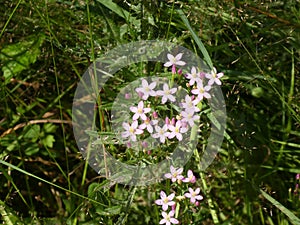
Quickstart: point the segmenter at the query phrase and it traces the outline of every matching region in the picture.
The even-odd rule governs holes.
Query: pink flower
[[[146,130],[150,133],[153,133],[153,125],[155,125],[159,122],[156,120],[151,120],[147,117],[145,121],[144,119],[144,123],[143,123],[138,127],[143,130],[146,129],[148,129]]]
[[[182,181],[186,183],[190,182],[191,183],[195,183],[196,182],[196,178],[193,174],[192,170],[188,170],[187,174],[187,178],[184,178]]]
[[[193,100],[194,96],[191,97],[188,95],[185,96],[185,101],[181,103],[181,107],[186,110],[191,109],[195,111],[195,112],[199,112],[201,110],[196,106],[198,102],[198,100],[194,100],[194,98]]]
[[[221,85],[221,82],[219,78],[223,77],[224,74],[222,73],[217,73],[217,71],[215,67],[214,67],[212,71],[211,72],[211,73],[205,75],[208,80],[209,78],[208,85],[210,86],[214,84],[215,82],[217,85]]]
[[[183,171],[183,168],[176,169],[176,168],[171,165],[170,168],[170,173],[165,174],[164,176],[167,178],[172,180],[172,182],[176,182],[176,180],[180,180],[181,181],[184,177],[181,175]]]
[[[161,191],[160,194],[161,199],[155,200],[155,203],[158,205],[162,205],[162,208],[165,212],[168,208],[168,206],[171,206],[176,204],[174,203],[176,202],[172,201],[175,196],[175,194],[173,193],[168,196],[166,194],[164,191]]]
[[[186,76],[186,78],[190,80],[189,83],[190,86],[192,86],[196,83],[197,84],[198,82],[202,82],[201,78],[200,80],[200,75],[197,71],[195,67],[192,67],[191,72],[192,73],[187,73]]]
[[[167,132],[168,130],[168,125],[166,124],[162,127],[161,127],[157,125],[156,124],[155,129],[157,133],[153,134],[152,137],[155,138],[159,138],[161,143],[165,143],[165,139],[169,136],[169,132]]]
[[[174,65],[178,65],[182,66],[186,64],[183,60],[182,62],[181,60],[183,53],[181,53],[177,54],[174,58],[174,56],[170,54],[167,54],[167,57],[169,61],[164,64],[165,67],[169,67]]]
[[[142,87],[136,88],[136,92],[144,94],[142,96],[143,101],[144,100],[147,100],[149,96],[156,96],[156,92],[152,89],[154,89],[156,85],[156,82],[152,82],[151,84],[148,84],[147,80],[143,79],[142,82]]]
[[[189,190],[189,193],[185,193],[184,196],[191,199],[189,200],[193,203],[197,202],[195,201],[198,200],[202,200],[203,198],[203,196],[199,195],[200,191],[200,188],[197,188],[195,191],[191,188],[187,189]]]
[[[168,84],[165,83],[163,86],[163,90],[159,90],[155,93],[159,96],[162,96],[162,104],[164,104],[168,100],[172,102],[175,102],[175,97],[173,95],[175,92],[176,94],[177,88],[172,88],[170,89],[168,85]]]
[[[195,115],[193,110],[191,109],[187,109],[189,110],[183,111],[181,112],[182,120],[182,122],[186,122],[187,123],[192,127],[194,126],[194,122],[199,120],[200,118],[200,116],[199,115]]]
[[[144,103],[145,102],[141,101],[138,103],[138,107],[130,107],[130,111],[136,113],[133,116],[133,120],[137,120],[139,117],[143,120],[146,120],[147,119],[147,115],[146,117],[145,113],[149,113],[151,110],[151,108],[144,108]]]
[[[211,96],[208,92],[211,88],[211,86],[206,86],[204,87],[202,82],[197,84],[197,88],[192,90],[191,92],[196,95],[197,95],[198,102],[199,101],[201,101],[204,97],[207,98],[211,98]]]
[[[177,219],[173,218],[173,217],[175,213],[174,211],[171,211],[167,214],[166,212],[162,212],[163,219],[161,220],[159,224],[164,224],[169,225],[173,224],[177,224],[180,222]]]
[[[124,138],[130,137],[131,140],[135,142],[136,140],[136,135],[138,134],[142,134],[143,132],[142,130],[138,129],[138,121],[135,120],[131,125],[129,123],[125,123],[125,121],[122,125],[125,130],[126,131],[122,132],[121,136]]]
[[[169,126],[169,130],[171,131],[168,137],[170,139],[174,138],[176,135],[176,137],[180,142],[183,138],[182,133],[184,133],[188,131],[188,128],[186,127],[182,127],[181,121],[179,120],[178,120],[175,125],[175,126],[171,124]]]

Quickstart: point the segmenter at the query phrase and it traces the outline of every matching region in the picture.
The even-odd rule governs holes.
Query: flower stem
[[[211,216],[214,223],[215,224],[220,224],[217,214],[216,210],[214,209],[214,205],[212,199],[209,197],[208,192],[207,184],[203,173],[200,164],[200,158],[199,153],[196,146],[195,145],[194,152],[195,158],[199,172],[201,180],[203,186],[203,190],[207,197],[207,199]],[[196,140],[198,132],[198,126],[194,125],[192,128],[190,139],[190,143],[192,143]],[[199,106],[201,107],[197,106],[201,109],[203,107]]]
[[[201,170],[199,162],[200,162],[200,157],[197,149],[195,147],[194,152],[194,153],[197,163],[198,161],[197,168],[198,166],[201,182],[202,182],[203,190],[207,197],[207,201],[209,206],[210,213],[212,217],[213,223],[216,224],[220,224],[217,214],[216,210],[214,209],[214,205],[212,199],[209,197],[208,192],[207,184],[206,182],[204,173]]]

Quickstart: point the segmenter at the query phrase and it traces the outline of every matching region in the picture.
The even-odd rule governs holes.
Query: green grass
[[[222,88],[227,110],[227,125],[223,144],[213,163],[203,172],[197,166],[197,153],[187,164],[184,170],[193,169],[204,197],[196,211],[188,207],[186,202],[179,205],[183,221],[194,221],[190,224],[300,224],[299,197],[293,193],[297,182],[295,177],[300,171],[300,91],[299,69],[300,45],[300,2],[291,0],[283,1],[158,1],[97,1],[13,1],[2,0],[0,10],[0,167],[0,215],[0,223],[9,224],[159,224],[161,217],[159,207],[154,204],[161,189],[169,193],[184,190],[167,181],[144,187],[133,187],[109,182],[105,177],[96,173],[82,157],[74,139],[72,127],[72,103],[76,87],[81,77],[90,64],[116,46],[140,40],[166,40],[187,48],[204,59],[209,67],[215,67],[224,73]],[[112,101],[121,88],[135,79],[161,71],[161,66],[149,63],[142,63],[121,69],[107,84],[100,96],[98,112],[99,130],[111,134],[109,114]],[[146,154],[135,155],[121,148],[112,141],[107,144],[107,150],[121,161],[134,163],[139,160],[152,163],[153,157]],[[203,122],[203,136],[199,139],[198,151],[206,146],[209,129]],[[158,153],[157,157],[162,158],[164,154]]]

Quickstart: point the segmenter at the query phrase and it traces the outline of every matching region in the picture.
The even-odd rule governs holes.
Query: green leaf
[[[182,20],[188,29],[190,31],[193,38],[197,44],[204,58],[204,59],[210,68],[211,69],[213,69],[213,64],[211,59],[204,45],[200,39],[190,25],[190,24],[186,16],[182,10],[180,9],[177,10],[177,11]]]
[[[27,156],[31,156],[39,152],[39,147],[37,143],[32,143],[25,149],[25,153]]]
[[[121,17],[133,24],[137,27],[140,26],[140,20],[139,20],[134,17],[127,11],[121,7],[119,6],[111,0],[98,0],[96,1],[100,3]]]
[[[100,215],[107,216],[111,216],[120,214],[122,207],[123,206],[118,205],[117,206],[113,206],[108,208],[106,208],[103,210],[97,210],[97,212],[96,213]]]
[[[3,221],[4,219],[4,224],[11,225],[24,225],[24,224],[13,210],[7,206],[6,205],[3,201],[0,200],[0,216],[1,214]]]
[[[25,129],[26,130],[27,127],[28,130],[27,129],[26,133],[24,134],[24,138],[33,139],[32,141],[36,141],[39,137],[40,133],[40,126],[36,124],[33,125],[28,129],[28,128],[27,126]]]
[[[46,133],[55,133],[57,128],[57,126],[51,123],[46,123],[45,125],[44,123],[43,129],[45,132]]]
[[[252,97],[253,96],[257,98],[259,98],[263,96],[264,94],[264,90],[260,87],[255,87],[252,89],[251,90]]]
[[[6,80],[7,81],[14,76],[18,74],[24,70],[29,68],[29,66],[35,62],[40,53],[40,49],[39,49],[43,42],[46,36],[40,35],[39,36],[35,36],[29,37],[25,40],[17,43],[6,46],[1,50],[0,55],[0,60],[4,65],[2,68],[3,73]]]
[[[54,147],[53,146],[54,141],[55,143],[55,139],[53,135],[47,135],[46,137],[42,139],[42,144],[43,142],[44,146],[46,146],[50,148]]]

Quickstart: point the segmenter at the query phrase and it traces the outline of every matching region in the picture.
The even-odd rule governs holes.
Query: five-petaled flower
[[[152,137],[157,138],[159,138],[161,143],[165,143],[165,139],[169,136],[168,128],[168,124],[164,124],[163,127],[161,127],[157,125],[156,124],[155,129],[156,133],[152,135]]]
[[[192,109],[187,109],[189,110],[182,111],[181,114],[182,118],[182,122],[184,122],[188,123],[191,127],[194,126],[195,121],[198,121],[200,118],[200,116],[196,114],[194,114],[194,110]]]
[[[197,71],[195,67],[192,67],[191,72],[186,74],[186,78],[190,80],[189,83],[190,86],[192,86],[196,83],[197,84],[198,82],[202,82],[202,79],[201,81],[200,75]]]
[[[183,53],[180,53],[175,56],[175,57],[171,54],[167,54],[167,57],[169,61],[164,64],[165,67],[168,67],[176,65],[182,66],[186,64],[183,60],[182,62],[181,60]]]
[[[195,191],[191,188],[187,189],[189,190],[189,193],[185,193],[184,196],[191,199],[189,200],[193,203],[197,202],[195,201],[198,200],[202,200],[203,198],[203,196],[199,195],[200,191],[200,188],[197,188]]]
[[[196,95],[197,95],[197,99],[200,101],[204,98],[211,98],[211,96],[208,92],[211,88],[212,87],[208,85],[204,87],[202,82],[200,82],[197,84],[197,88],[192,90],[191,92]]]
[[[169,208],[167,207],[170,206],[175,205],[175,203],[176,202],[172,201],[175,196],[175,194],[173,193],[168,196],[166,194],[164,191],[161,191],[160,194],[161,199],[156,200],[155,202],[157,205],[161,205],[164,212],[165,211]]]
[[[145,123],[142,123],[139,127],[139,128],[145,130],[143,129],[148,129],[146,130],[150,133],[153,133],[153,125],[155,125],[159,122],[156,120],[150,120],[147,116],[146,120],[142,121]]]
[[[181,180],[185,177],[181,175],[183,171],[183,168],[176,169],[176,168],[171,165],[170,168],[170,173],[165,174],[164,176],[167,178],[172,180],[172,182],[176,182],[176,180],[182,181]]]
[[[190,110],[191,109],[195,111],[193,112],[198,112],[201,110],[196,106],[199,101],[197,99],[195,100],[194,98],[194,100],[188,95],[185,96],[185,101],[181,103],[181,107],[186,110]]]
[[[131,140],[135,142],[136,140],[136,136],[137,134],[141,134],[144,132],[140,129],[138,129],[138,121],[135,120],[131,125],[128,123],[124,122],[122,125],[125,130],[125,131],[121,133],[123,134],[121,134],[123,138],[131,137],[130,138]]]
[[[132,118],[134,120],[138,120],[136,119],[141,118],[142,120],[146,120],[147,119],[147,115],[146,117],[145,113],[149,113],[151,110],[151,108],[144,108],[144,103],[145,102],[141,101],[139,102],[137,107],[132,106],[131,108],[130,106],[130,111],[135,113]]]
[[[188,170],[187,174],[187,178],[184,178],[182,181],[186,183],[195,183],[196,182],[196,178],[193,173],[192,170]]]
[[[174,218],[174,216],[175,212],[173,210],[171,211],[167,214],[167,213],[163,211],[162,214],[163,218],[160,222],[159,224],[164,224],[169,225],[174,224],[178,224],[179,222],[178,220]]]
[[[176,137],[180,142],[183,138],[182,133],[186,133],[188,130],[188,128],[183,126],[182,125],[182,124],[180,120],[178,120],[175,125],[175,126],[171,124],[169,126],[170,133],[168,137],[170,139],[174,138],[176,135]]]
[[[163,88],[163,90],[159,90],[155,93],[159,96],[162,96],[162,104],[163,104],[168,100],[172,101],[170,102],[175,102],[176,99],[175,98],[173,95],[175,92],[176,94],[177,88],[172,88],[170,89],[168,85],[169,84],[164,83]]]
[[[143,94],[142,97],[143,100],[147,100],[149,96],[156,96],[156,92],[153,90],[156,86],[156,82],[151,82],[153,83],[148,84],[147,80],[143,79],[142,82],[142,87],[137,88],[135,89],[137,93],[141,93]]]
[[[208,73],[204,76],[208,79],[209,79],[208,84],[210,86],[214,84],[215,82],[217,85],[221,85],[221,83],[220,78],[223,77],[224,73],[220,72],[222,73],[217,73],[217,71],[215,67],[214,67],[212,71],[210,72],[212,73]]]

